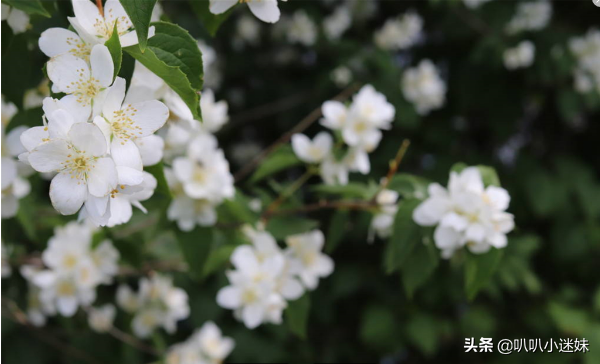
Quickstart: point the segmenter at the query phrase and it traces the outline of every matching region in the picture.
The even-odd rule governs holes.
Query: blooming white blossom
[[[382,28],[375,33],[374,38],[375,42],[380,48],[388,50],[396,50],[407,49],[416,43],[421,36],[423,25],[423,20],[416,12],[410,11],[401,16],[393,19],[388,19]]]
[[[516,47],[505,50],[503,58],[505,67],[509,70],[528,67],[532,65],[535,57],[535,45],[530,41],[525,40],[519,43]]]
[[[422,60],[418,66],[407,69],[402,78],[401,85],[403,93],[406,99],[414,104],[418,113],[422,115],[426,115],[432,110],[442,107],[445,101],[446,85],[440,76],[438,71],[433,63],[429,60]]]
[[[308,163],[320,163],[330,154],[333,144],[333,140],[330,134],[326,132],[319,132],[312,141],[304,134],[294,134],[291,139],[293,151],[301,161]]]
[[[50,96],[49,80],[46,78],[44,78],[37,87],[30,89],[25,92],[23,103],[23,108],[26,110],[41,107],[44,99]]]
[[[278,0],[249,0],[243,2],[247,3],[252,13],[258,18],[264,22],[270,23],[274,23],[278,21],[280,17],[280,11],[278,7]],[[222,14],[238,3],[238,0],[210,0],[209,11],[214,14]],[[284,2],[288,0],[280,0]]]
[[[103,44],[112,36],[116,25],[120,43],[124,47],[134,45],[138,43],[137,33],[133,29],[133,23],[118,0],[106,0],[102,13],[91,0],[72,0],[73,10],[76,17],[69,17],[69,22],[85,42],[92,45],[97,44]],[[151,26],[148,31],[148,37],[154,36],[155,30],[154,26]],[[59,38],[56,40],[64,40]]]
[[[287,253],[290,260],[291,272],[297,274],[307,289],[313,290],[317,288],[319,279],[329,276],[334,271],[334,264],[332,259],[328,256],[322,253],[325,240],[323,233],[319,230],[315,230],[305,233],[286,237],[286,243],[289,248]]]
[[[323,22],[323,28],[326,36],[331,40],[336,40],[340,38],[343,34],[350,26],[352,22],[352,17],[350,9],[346,6],[338,6],[331,15],[325,18]]]
[[[14,128],[5,136],[4,130],[5,126],[4,121],[11,118],[13,113],[11,105],[6,103],[2,99],[2,114],[3,118],[2,131],[2,160],[1,164],[2,172],[1,176],[2,194],[2,205],[1,214],[2,218],[9,218],[15,216],[19,207],[19,200],[28,195],[31,189],[31,185],[26,178],[32,171],[29,167],[17,161],[15,157],[25,151],[20,141],[20,136],[27,128],[22,126]]]
[[[377,193],[376,200],[379,210],[374,216],[371,222],[371,228],[377,235],[379,237],[383,239],[390,237],[392,233],[394,218],[398,208],[397,201],[399,196],[397,192],[385,189]]]
[[[252,45],[257,45],[260,40],[260,24],[252,16],[242,15],[238,20],[236,26],[236,40],[240,43],[246,43]]]
[[[107,47],[103,45],[95,45],[92,49],[90,55],[90,65],[83,59],[69,53],[61,54],[51,58],[47,65],[48,78],[53,82],[52,91],[56,93],[63,92],[67,94],[63,99],[69,102],[76,100],[74,104],[81,108],[81,114],[89,117],[90,115],[95,116],[99,114],[104,103],[108,87],[112,84],[114,68],[113,60]]]
[[[343,66],[339,66],[332,71],[330,76],[336,86],[341,88],[346,86],[351,82],[352,78],[352,71],[347,67]]]
[[[468,167],[459,173],[451,172],[447,189],[434,182],[428,186],[429,197],[414,210],[413,218],[416,223],[423,226],[437,226],[434,233],[435,245],[442,250],[442,257],[447,258],[451,257],[455,251],[465,246],[473,253],[480,254],[489,251],[491,247],[504,248],[507,244],[506,234],[514,228],[513,216],[505,211],[509,205],[510,197],[507,191],[502,188],[494,186],[485,187],[479,169],[475,167]]]
[[[117,262],[119,255],[110,241],[106,240],[95,249],[91,246],[94,229],[91,225],[72,222],[64,226],[55,228],[55,235],[48,241],[48,246],[42,255],[42,259],[47,269],[38,271],[27,270],[21,273],[39,289],[39,300],[46,311],[53,311],[48,308],[55,308],[61,315],[71,317],[77,310],[78,306],[89,306],[96,298],[96,289],[98,285],[111,282],[112,278],[116,273]]]
[[[114,319],[116,314],[116,309],[114,305],[110,304],[107,304],[97,308],[90,307],[88,314],[88,323],[91,328],[95,331],[101,333],[109,331],[112,328]]]
[[[301,10],[297,10],[287,22],[287,27],[286,32],[288,41],[291,43],[299,43],[305,46],[310,46],[316,43],[318,32],[317,26],[305,12]]]
[[[583,36],[570,39],[569,44],[569,48],[577,59],[577,67],[574,71],[574,80],[575,88],[578,92],[585,93],[595,90],[600,93],[600,30],[592,28]]]
[[[132,328],[135,335],[141,338],[145,338],[151,335],[154,330],[161,327],[165,329],[168,333],[173,334],[176,330],[176,325],[177,321],[182,320],[188,317],[190,312],[187,293],[182,289],[174,287],[171,278],[163,275],[155,274],[149,278],[142,277],[139,284],[139,291],[135,295],[128,287],[123,285],[119,286],[117,293],[117,304],[126,311],[133,314]]]
[[[22,277],[28,281],[27,302],[27,317],[30,323],[37,327],[44,326],[47,320],[47,317],[56,315],[56,308],[53,302],[49,301],[43,303],[40,299],[40,288],[33,283],[33,279],[36,274],[42,270],[30,265],[22,265],[19,270]]]
[[[170,347],[166,356],[166,364],[199,364],[203,363],[212,364],[221,363],[230,354],[234,347],[234,340],[228,337],[223,337],[221,331],[212,321],[208,321],[199,329],[194,332],[193,335],[184,342],[176,344]]]
[[[198,43],[199,49],[201,50],[203,63],[204,83],[204,87],[218,89],[220,85],[221,81],[221,72],[219,67],[221,62],[217,62],[217,54],[215,49],[202,40],[199,40]]]
[[[518,3],[516,13],[506,26],[506,32],[510,34],[515,34],[524,31],[538,31],[546,27],[550,20],[552,15],[552,6],[550,2],[546,0],[539,0],[530,2]]]
[[[1,6],[1,20],[6,21],[12,30],[14,34],[19,34],[24,32],[30,28],[30,19],[28,15],[23,11],[2,3]]]

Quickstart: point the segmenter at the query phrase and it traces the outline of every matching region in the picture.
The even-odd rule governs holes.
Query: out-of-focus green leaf
[[[421,201],[416,199],[406,199],[399,203],[397,212],[394,221],[393,231],[392,235],[388,241],[385,253],[385,269],[388,274],[402,267],[405,262],[410,258],[414,248],[421,239],[419,226],[413,220],[412,215],[415,208],[419,205]]]
[[[481,165],[476,166],[479,170],[481,174],[483,182],[486,187],[489,186],[501,186],[499,178],[496,171],[493,167]]]
[[[290,330],[300,338],[305,339],[306,335],[307,323],[310,311],[310,298],[308,293],[306,293],[297,300],[288,302],[288,306],[284,312],[286,322]]]
[[[439,323],[433,316],[422,313],[411,316],[407,324],[406,329],[408,337],[412,344],[416,346],[427,356],[432,356],[435,352],[439,344]]]
[[[276,239],[283,239],[289,236],[310,231],[318,226],[318,221],[300,217],[285,215],[272,217],[267,223],[266,228]]]
[[[225,223],[231,223],[235,222],[240,223],[254,223],[258,218],[257,214],[250,209],[248,199],[241,191],[237,190],[234,197],[231,199],[226,199],[217,209],[219,217],[219,221]]]
[[[132,22],[137,35],[140,49],[143,53],[148,42],[148,36],[152,13],[157,0],[119,0]]]
[[[406,198],[417,198],[422,199],[426,197],[428,193],[427,190],[428,187],[431,182],[425,178],[406,173],[400,173],[395,175],[389,184],[387,188],[397,192]]]
[[[117,27],[117,21],[115,24],[112,36],[105,42],[105,45],[108,49],[111,55],[113,62],[114,66],[114,70],[113,81],[119,73],[121,68],[122,58],[122,50],[119,38]]]
[[[489,252],[478,255],[470,253],[467,253],[467,258],[465,264],[465,291],[468,299],[471,300],[475,298],[477,294],[489,281],[495,272],[502,258],[504,250],[500,249],[492,248]]]
[[[24,12],[29,15],[39,15],[50,18],[51,14],[44,7],[40,0],[2,0],[2,3],[10,6],[20,10]]]
[[[258,167],[250,179],[250,182],[254,183],[259,181],[282,170],[298,165],[302,164],[293,151],[291,146],[287,146],[281,147],[269,155]]]
[[[351,182],[345,185],[333,185],[319,184],[310,188],[317,193],[324,195],[338,195],[347,198],[353,198],[368,199],[372,193],[372,192],[368,185],[362,183],[356,182]]]
[[[221,24],[229,17],[233,10],[235,6],[231,8],[224,13],[220,14],[214,14],[210,12],[209,8],[210,2],[207,0],[190,0],[190,4],[193,9],[197,15],[200,19],[202,24],[210,34],[211,36],[215,36]]]
[[[401,269],[401,275],[404,286],[408,296],[412,298],[415,292],[433,273],[438,266],[440,253],[438,249],[434,246],[432,241],[429,241],[427,245],[418,243],[411,254],[411,256]]]
[[[337,210],[333,215],[329,223],[326,237],[325,250],[329,255],[334,251],[341,241],[344,236],[348,222],[350,214],[349,210]]]
[[[557,326],[563,333],[576,336],[585,332],[591,322],[591,318],[588,313],[583,309],[571,307],[558,302],[551,302],[548,307],[548,311],[552,319]]]
[[[378,305],[374,305],[369,307],[365,310],[361,320],[360,329],[360,337],[363,342],[368,345],[378,349],[388,349],[393,346],[396,340],[397,326],[398,323],[394,316],[393,312],[387,307]]]
[[[191,276],[196,279],[200,279],[203,277],[206,263],[212,249],[213,241],[213,228],[197,227],[190,232],[186,232],[178,231],[176,234],[179,246],[181,250],[182,254],[188,265]]]

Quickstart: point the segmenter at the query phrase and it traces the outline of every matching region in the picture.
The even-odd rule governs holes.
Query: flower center
[[[89,56],[91,51],[90,47],[79,39],[71,37],[68,37],[66,41],[67,44],[72,47],[69,51],[69,53],[76,57],[81,58],[89,62]]]
[[[201,166],[198,166],[194,171],[192,178],[194,182],[201,184],[205,183],[207,179],[207,173],[206,169]]]
[[[63,259],[63,264],[64,268],[69,269],[73,268],[77,264],[77,260],[75,256],[72,254],[67,254]]]
[[[80,69],[76,71],[79,72],[79,80],[75,82],[71,82],[71,84],[66,86],[68,90],[67,93],[69,94],[73,94],[77,96],[77,101],[84,106],[91,104],[91,102],[97,95],[102,89],[102,88],[98,80],[92,76],[88,79],[84,79],[84,69]]]
[[[256,292],[254,292],[254,290],[249,289],[244,291],[241,298],[242,298],[242,302],[248,304],[252,303],[258,299]]]
[[[64,171],[70,174],[72,179],[77,179],[79,180],[78,184],[87,179],[87,173],[92,171],[90,170],[95,167],[94,162],[95,158],[86,156],[85,151],[81,152],[76,151],[75,157],[71,154],[67,155],[68,159],[61,163],[63,165]]]
[[[75,292],[75,288],[73,284],[69,282],[63,282],[59,283],[57,288],[57,292],[59,296],[73,296]]]
[[[138,110],[134,108],[129,104],[126,108],[113,112],[112,122],[111,125],[112,131],[115,136],[120,139],[134,139],[138,136],[142,134],[141,128],[133,121],[132,116],[135,116]],[[121,144],[125,144],[125,140],[121,140]]]

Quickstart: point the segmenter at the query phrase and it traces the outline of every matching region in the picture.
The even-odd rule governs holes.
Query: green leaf
[[[183,256],[188,265],[191,276],[196,279],[200,279],[203,277],[206,263],[211,251],[213,240],[213,229],[206,227],[196,227],[193,231],[187,232],[177,231],[176,234],[178,243]]]
[[[405,290],[409,298],[412,298],[414,293],[433,273],[438,266],[440,253],[437,248],[433,245],[433,241],[430,240],[427,245],[425,244],[417,244],[412,253],[410,259],[407,260],[401,270],[401,275]]]
[[[385,267],[388,274],[393,272],[402,266],[407,261],[416,245],[421,239],[419,226],[414,222],[412,217],[413,211],[420,203],[421,201],[417,199],[407,199],[400,202],[398,208],[394,221],[393,233],[388,241],[385,253]]]
[[[495,186],[499,187],[501,186],[499,178],[496,171],[493,167],[481,165],[476,166],[479,170],[481,174],[483,182],[486,187],[489,186]]]
[[[234,196],[232,199],[226,199],[217,209],[220,222],[229,223],[254,223],[258,218],[257,214],[249,208],[249,200],[241,191],[237,190]]]
[[[117,29],[117,21],[115,24],[113,32],[111,38],[105,42],[105,45],[108,49],[111,55],[113,62],[114,66],[114,70],[113,81],[119,73],[121,68],[122,58],[122,50]]]
[[[30,15],[35,15],[33,14],[40,15],[46,17],[51,17],[51,15],[44,7],[40,0],[2,0],[2,3],[6,4],[22,11]]]
[[[325,251],[330,254],[334,251],[341,241],[344,236],[348,222],[350,214],[348,210],[337,210],[333,215],[329,223],[329,226],[327,231]]]
[[[298,165],[303,163],[297,158],[290,145],[281,147],[269,155],[259,166],[250,179],[251,184],[257,182],[265,178],[282,170]]]
[[[370,198],[369,194],[373,195],[369,190],[367,185],[363,183],[355,182],[351,182],[345,185],[327,185],[323,184],[312,186],[312,190],[318,193],[326,195],[337,195],[348,198],[362,198],[366,199]]]
[[[221,24],[229,17],[233,10],[234,6],[224,13],[220,14],[214,14],[210,12],[209,7],[210,2],[207,0],[190,0],[190,4],[192,8],[200,19],[201,23],[210,34],[211,36],[215,36]]]
[[[169,198],[173,198],[167,181],[164,172],[164,166],[162,161],[152,166],[148,166],[144,168],[145,171],[153,175],[157,179],[157,184],[156,191],[161,194]]]
[[[203,76],[202,56],[195,40],[190,36],[188,32],[177,25],[163,22],[153,23],[156,29],[156,35],[149,39],[147,48],[143,53],[138,44],[123,49],[163,80],[178,94],[190,109],[195,119],[201,120],[201,114],[199,100],[199,94],[202,88]]]
[[[131,20],[138,37],[139,47],[143,53],[145,49],[148,41],[148,34],[151,20],[152,12],[157,0],[120,0],[121,3],[127,14]]]
[[[467,254],[465,269],[465,291],[468,299],[473,300],[479,291],[489,282],[496,270],[502,258],[504,251],[501,249],[492,248],[489,252],[479,255],[468,253]]]
[[[370,305],[364,312],[361,318],[360,331],[359,330],[360,336],[362,342],[368,345],[381,350],[387,350],[396,343],[398,328],[396,324],[397,321],[394,315],[394,312],[387,307],[379,305]]]
[[[203,277],[205,277],[215,272],[225,266],[229,260],[231,255],[237,246],[231,245],[225,245],[211,250],[211,251],[204,267]]]
[[[290,330],[295,334],[304,340],[306,337],[306,330],[308,318],[310,310],[310,298],[308,293],[306,293],[297,300],[288,302],[288,306],[284,312],[285,316],[285,320]]]
[[[289,236],[310,231],[318,226],[318,221],[313,220],[300,217],[286,216],[274,216],[267,222],[266,229],[277,239],[283,239]]]
[[[407,198],[418,198],[422,199],[426,197],[428,193],[427,189],[431,181],[425,178],[405,173],[400,173],[395,175],[389,184],[387,188],[397,192],[403,196]]]
[[[419,313],[412,316],[408,322],[406,328],[407,335],[412,344],[416,346],[427,356],[432,356],[436,351],[439,344],[439,340],[440,322],[430,315]]]

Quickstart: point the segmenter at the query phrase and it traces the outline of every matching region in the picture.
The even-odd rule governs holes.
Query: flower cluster
[[[434,235],[435,244],[442,252],[442,258],[450,258],[455,251],[465,246],[473,253],[480,254],[487,252],[491,247],[504,248],[507,244],[506,234],[514,228],[513,215],[506,212],[510,201],[510,196],[505,189],[494,186],[485,187],[479,169],[475,167],[467,167],[461,173],[451,172],[447,189],[436,183],[430,184],[428,188],[429,197],[414,210],[413,218],[416,223],[422,226],[437,226]]]
[[[26,177],[33,172],[29,167],[17,161],[16,157],[24,151],[20,141],[20,136],[27,128],[23,126],[17,127],[13,129],[5,135],[5,128],[17,111],[16,106],[11,103],[6,103],[2,97],[2,129],[1,134],[2,150],[1,169],[2,167],[1,180],[2,197],[1,218],[9,218],[15,216],[19,207],[19,200],[29,194],[31,186]]]
[[[112,328],[114,319],[116,315],[116,309],[114,305],[110,304],[106,304],[98,308],[90,307],[88,311],[88,323],[91,329],[99,333],[103,333],[108,331]]]
[[[201,328],[196,330],[191,337],[182,343],[176,344],[169,348],[166,358],[166,364],[221,364],[234,348],[234,340],[228,337],[223,337],[220,329],[211,321],[207,321]]]
[[[575,77],[575,86],[576,90],[582,93],[586,93],[596,89],[600,94],[600,31],[596,29],[590,29],[585,36],[573,38],[569,42],[569,47],[571,51],[577,58],[577,68],[574,73]]]
[[[53,92],[67,94],[60,99],[47,98],[43,99],[44,125],[31,128],[21,134],[21,142],[26,150],[18,158],[39,172],[56,174],[50,185],[50,199],[56,210],[65,215],[77,213],[100,226],[112,226],[130,221],[133,205],[145,211],[140,202],[151,197],[157,183],[153,176],[143,171],[144,161],[150,159],[142,155],[156,149],[156,139],[153,135],[167,120],[169,111],[164,104],[156,100],[125,103],[125,80],[118,77],[114,80],[114,65],[108,48],[103,44],[116,28],[123,46],[137,44],[137,35],[132,29],[132,24],[118,0],[108,0],[102,15],[91,1],[74,1],[73,6],[75,17],[68,19],[76,32],[60,28],[52,28],[43,32],[39,40],[40,49],[50,58],[46,68]]]
[[[294,13],[290,19],[284,19],[286,20],[283,26],[285,26],[287,39],[289,43],[297,43],[308,46],[314,45],[317,39],[318,29],[316,25],[306,13],[304,10],[299,10]]]
[[[514,70],[520,68],[525,68],[530,66],[533,64],[535,56],[535,45],[530,41],[525,40],[519,43],[516,47],[505,50],[503,57],[505,67],[509,70]]]
[[[366,175],[370,170],[369,153],[376,149],[382,137],[382,130],[389,130],[395,117],[395,108],[388,102],[383,94],[377,92],[370,84],[362,88],[354,97],[349,107],[338,101],[326,101],[322,107],[323,117],[321,124],[335,132],[336,137],[341,139],[348,147],[341,154],[334,150],[333,138],[328,132],[320,132],[312,141],[304,134],[294,134],[292,138],[292,148],[300,160],[307,163],[320,165],[320,174],[326,184],[340,184],[344,185],[348,183],[348,175],[350,171],[356,171]]]
[[[438,71],[435,66],[431,61],[426,59],[421,61],[418,66],[406,70],[403,75],[401,82],[402,91],[406,99],[410,102],[414,104],[417,112],[422,115],[426,115],[432,110],[442,107],[445,102],[446,89],[446,85],[440,76]]]
[[[421,36],[423,25],[423,20],[417,13],[412,11],[406,13],[399,17],[387,20],[383,27],[375,33],[374,38],[375,42],[380,48],[388,50],[401,50],[409,48],[417,42]]]
[[[32,321],[43,324],[45,315],[50,315],[57,312],[66,317],[74,316],[79,306],[87,307],[93,303],[96,297],[96,288],[101,284],[111,284],[113,277],[117,274],[119,254],[109,240],[104,240],[97,247],[92,247],[92,239],[95,228],[89,224],[71,222],[64,226],[55,228],[55,235],[49,239],[48,246],[42,254],[42,260],[47,269],[41,269],[31,266],[23,266],[21,270],[22,275],[36,287],[29,292],[34,296],[30,298],[30,317],[34,317]]]
[[[337,40],[348,30],[352,23],[352,14],[350,9],[345,5],[339,5],[330,16],[326,17],[323,21],[323,29],[326,36],[329,40]]]
[[[552,15],[552,6],[550,2],[546,0],[538,0],[538,1],[519,3],[515,14],[506,26],[506,32],[509,34],[514,34],[526,31],[538,31],[546,27],[550,20]]]
[[[384,239],[390,237],[392,233],[394,219],[398,208],[397,203],[399,195],[396,191],[385,189],[378,193],[375,199],[378,207],[378,211],[374,216],[371,222],[371,231],[375,233],[380,238]],[[369,238],[370,241],[374,240],[372,235]]]
[[[121,285],[118,287],[116,299],[118,305],[125,311],[134,315],[132,326],[133,331],[138,337],[145,338],[151,335],[154,330],[161,327],[171,334],[176,331],[176,325],[177,321],[182,320],[188,317],[190,311],[187,293],[182,289],[174,287],[171,277],[155,274],[148,278],[144,277],[140,279],[138,293],[134,293],[127,285]]]
[[[224,308],[235,310],[235,316],[249,328],[254,328],[265,322],[279,324],[282,320],[282,312],[287,306],[287,300],[296,300],[303,294],[305,289],[312,290],[316,289],[320,278],[326,277],[332,273],[334,267],[332,259],[321,252],[324,244],[324,237],[322,231],[316,230],[302,234],[286,237],[287,249],[282,250],[272,235],[265,231],[248,228],[244,231],[253,244],[238,246],[231,256],[231,261],[235,269],[227,272],[230,285],[223,288],[217,293],[217,303]]]
[[[30,26],[30,20],[29,15],[23,11],[2,3],[1,6],[1,20],[7,22],[14,34],[19,34],[25,32]]]

